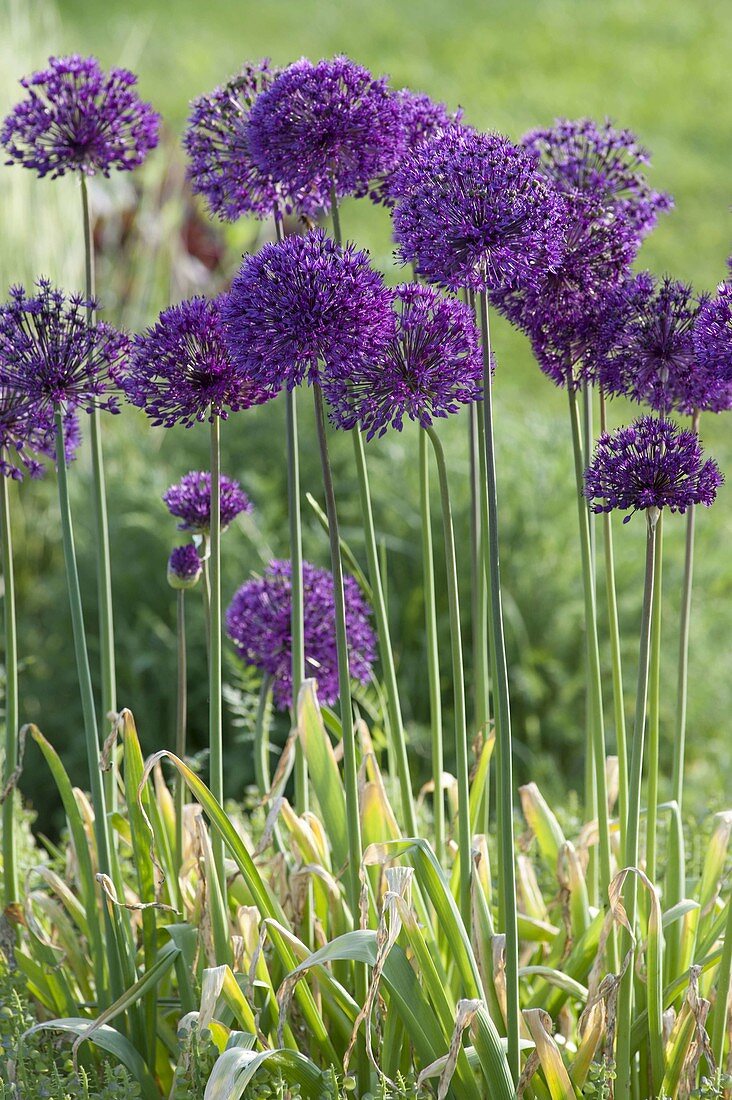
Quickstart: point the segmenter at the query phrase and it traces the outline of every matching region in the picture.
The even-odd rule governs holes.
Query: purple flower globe
[[[693,337],[695,352],[699,369],[719,377],[726,383],[732,384],[732,282],[726,281],[719,285],[716,296],[703,302],[695,320]]]
[[[650,161],[649,155],[630,130],[615,128],[608,120],[602,126],[587,118],[576,120],[557,120],[552,128],[534,130],[523,137],[521,144],[534,159],[542,172],[563,192],[581,192],[605,209],[609,209],[635,231],[640,239],[654,227],[658,213],[673,208],[671,196],[654,191],[646,181],[645,170]]]
[[[47,68],[20,80],[28,95],[7,116],[0,130],[0,142],[6,150],[9,164],[16,163],[33,170],[40,176],[60,177],[69,172],[109,175],[112,169],[128,171],[138,167],[158,142],[159,115],[135,92],[137,77],[127,70],[114,68],[105,74],[95,58],[74,55],[66,57],[50,57]]]
[[[196,423],[216,416],[226,419],[230,411],[237,412],[265,402],[274,396],[274,392],[255,382],[252,377],[232,360],[224,340],[222,317],[223,298],[211,299],[195,297],[163,311],[156,323],[143,334],[134,337],[129,361],[116,377],[129,402],[145,410],[154,425],[170,427],[179,424],[189,427]]]
[[[451,290],[466,288],[489,291],[523,282],[536,282],[539,276],[537,257],[552,265],[560,261],[563,250],[563,227],[558,196],[541,176],[529,155],[500,134],[481,134],[453,128],[421,143],[396,172],[391,190],[397,201],[392,218],[399,259],[412,265],[425,280]]]
[[[235,594],[226,613],[227,631],[242,659],[272,679],[274,702],[282,711],[292,706],[291,647],[291,566],[289,561],[276,560],[270,563],[262,577],[249,580]],[[317,680],[320,702],[331,705],[337,701],[339,691],[335,627],[334,585],[331,573],[303,561],[305,674]],[[346,611],[346,629],[351,677],[366,684],[371,676],[376,647],[375,635],[370,624],[370,611],[355,580],[348,575],[344,580]]]
[[[0,476],[21,480],[26,473],[33,478],[41,477],[44,470],[43,459],[55,459],[56,451],[55,425],[52,411],[48,408],[42,409],[31,403],[13,388],[0,383]],[[66,463],[73,461],[81,439],[78,418],[72,411],[64,414],[64,437]]]
[[[289,236],[279,243],[265,245],[257,254],[247,257],[234,280],[223,308],[224,330],[232,362],[240,372],[272,390],[295,387],[305,379],[314,383],[323,375],[348,372],[361,362],[378,360],[395,331],[391,292],[386,288],[382,276],[370,266],[368,254],[348,245],[341,247],[319,229],[302,236]]]
[[[174,548],[169,557],[167,572],[168,583],[174,590],[186,590],[195,586],[200,578],[202,571],[202,563],[196,547],[192,542],[187,544]]]
[[[181,520],[178,526],[180,530],[196,533],[207,533],[210,529],[210,518],[211,474],[207,471],[192,471],[182,477],[180,481],[169,487],[163,495],[163,500],[171,515]],[[220,481],[220,513],[222,530],[226,529],[239,514],[252,512],[253,507],[249,499],[237,481],[221,474]]]
[[[249,144],[253,160],[265,175],[282,185],[287,192],[296,193],[313,189],[327,196],[333,187],[338,197],[367,193],[369,182],[394,166],[402,133],[400,108],[384,79],[374,79],[367,70],[343,56],[315,63],[304,58],[286,68],[254,102],[249,119]]]
[[[66,410],[102,408],[117,412],[117,397],[110,390],[110,379],[124,361],[129,347],[128,337],[105,323],[87,324],[86,312],[89,307],[96,308],[96,304],[76,295],[67,296],[44,278],[36,283],[36,294],[28,295],[22,287],[11,288],[9,301],[0,308],[0,383],[12,389],[33,408],[36,415],[48,418],[56,406]]]
[[[669,508],[673,512],[684,513],[688,507],[698,504],[711,505],[724,478],[714,460],[705,459],[697,433],[680,428],[670,420],[641,415],[631,426],[600,436],[592,461],[585,473],[585,494],[593,512],[630,511],[624,522],[628,521],[634,512],[640,510]]]
[[[461,405],[480,400],[482,395],[482,355],[472,310],[456,299],[445,297],[432,288],[414,284],[404,284],[396,289],[396,333],[380,360],[363,362],[354,373],[330,375],[323,391],[331,407],[331,419],[339,427],[347,429],[357,427],[367,433],[367,438],[384,434],[390,426],[401,431],[405,416],[426,428],[432,425],[434,418],[441,418],[458,411]]]

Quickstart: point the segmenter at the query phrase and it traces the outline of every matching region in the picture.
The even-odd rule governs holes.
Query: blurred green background
[[[727,74],[732,50],[732,8],[723,0],[607,0],[603,4],[568,0],[267,0],[175,0],[65,0],[55,9],[41,0],[2,0],[0,104],[4,112],[17,97],[16,78],[43,64],[49,52],[95,53],[104,65],[125,64],[140,74],[140,91],[162,112],[165,142],[138,174],[93,182],[100,294],[109,318],[138,329],[172,300],[225,286],[244,250],[258,246],[269,227],[212,225],[186,190],[179,141],[190,99],[224,80],[247,59],[269,56],[277,63],[344,52],[377,71],[464,110],[469,123],[518,136],[559,116],[605,116],[634,129],[653,153],[652,183],[675,196],[676,205],[645,245],[639,263],[709,290],[720,280],[731,248],[729,162],[732,113]],[[536,369],[526,342],[499,320],[494,324],[498,372],[496,397],[504,582],[518,777],[534,779],[551,793],[580,782],[584,689],[581,597],[566,399]],[[206,430],[152,431],[141,414],[128,410],[106,426],[117,623],[120,701],[134,710],[147,751],[173,740],[174,602],[165,582],[165,562],[177,534],[159,499],[167,483],[206,461]],[[77,782],[84,784],[83,749],[52,479],[14,489],[24,720],[34,720],[63,752]],[[726,487],[713,511],[699,516],[690,673],[688,807],[701,814],[732,796],[727,761],[732,705],[729,644],[732,637],[732,496]],[[428,772],[415,430],[404,430],[368,447],[377,519],[389,565],[389,600],[408,726],[421,779]],[[224,471],[240,479],[256,503],[255,517],[225,535],[225,598],[271,555],[286,556],[283,410],[280,402],[230,421],[224,432]],[[39,181],[17,168],[0,168],[2,286],[46,272],[67,286],[78,285],[81,255],[79,197],[74,181]],[[642,582],[643,523],[617,528],[616,544],[627,694],[632,698]],[[671,517],[667,529],[663,694],[664,768],[669,774],[684,521]],[[469,608],[467,423],[463,415],[445,425],[462,551],[466,615]],[[345,232],[370,248],[376,262],[396,281],[386,214],[363,201],[345,205]],[[74,502],[90,628],[95,618],[88,461],[82,453],[74,471]],[[205,662],[196,600],[191,603],[191,737],[200,746],[206,726]],[[251,756],[237,706],[227,714],[227,780],[233,797],[251,780]],[[360,555],[357,503],[347,440],[334,441],[345,534]],[[22,786],[52,830],[56,811],[41,762],[31,755]],[[320,496],[308,394],[301,394],[304,486]],[[702,435],[723,467],[732,472],[729,420],[727,416],[702,421]],[[312,516],[306,515],[306,553],[321,564],[327,561],[326,539]],[[611,407],[612,423],[628,418],[626,406]],[[443,639],[447,643],[444,589],[440,590]],[[240,678],[233,660],[227,669],[233,684]],[[442,665],[449,690],[447,645]]]

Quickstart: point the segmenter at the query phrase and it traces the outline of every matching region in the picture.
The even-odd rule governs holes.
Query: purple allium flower
[[[521,143],[535,160],[540,169],[562,192],[580,192],[624,221],[642,238],[654,227],[658,213],[673,208],[671,196],[651,190],[643,171],[649,163],[649,153],[639,144],[632,131],[616,129],[607,119],[602,126],[587,118],[576,120],[557,120],[550,129],[537,129],[525,135]]]
[[[225,419],[230,411],[237,412],[269,400],[275,394],[253,381],[252,377],[232,360],[225,343],[222,320],[224,296],[214,299],[195,297],[163,311],[156,323],[143,334],[134,337],[128,364],[117,375],[117,381],[131,403],[144,409],[155,426],[191,425],[216,415]]]
[[[666,278],[658,282],[646,272],[631,280],[616,293],[609,296],[606,305],[607,323],[612,327],[612,338],[608,339],[600,332],[598,353],[594,356],[594,369],[597,380],[609,394],[626,396],[666,414],[674,409],[684,414],[699,410],[727,407],[729,387],[721,371],[703,369],[697,360],[694,344],[694,327],[700,304],[688,285]]]
[[[269,88],[281,71],[270,68],[268,60],[257,63],[245,65],[239,74],[211,93],[197,98],[192,103],[188,126],[183,141],[189,159],[188,176],[194,192],[203,196],[211,213],[225,221],[234,221],[246,214],[253,214],[261,218],[272,214],[276,204],[288,212],[296,209],[305,214],[312,214],[329,201],[328,191],[323,195],[309,187],[293,195],[284,190],[259,168],[252,158],[249,145],[248,126],[250,112],[258,96]]]
[[[180,530],[198,533],[207,532],[210,528],[210,516],[211,474],[207,471],[192,471],[182,477],[180,481],[167,489],[162,498],[172,516],[181,520],[178,526]],[[249,499],[237,481],[221,474],[220,481],[220,518],[222,530],[229,526],[238,515],[251,512],[253,507]]]
[[[54,459],[56,454],[55,426],[53,412],[49,408],[39,409],[11,387],[0,383],[0,476],[11,477],[19,481],[26,472],[33,478],[41,476],[44,468],[42,458]],[[67,464],[73,460],[81,439],[78,418],[74,412],[65,412],[64,417],[64,444]]]
[[[275,704],[280,710],[292,706],[291,649],[291,563],[279,560],[271,562],[262,577],[249,580],[235,594],[227,610],[227,631],[243,660],[272,678]],[[332,574],[303,561],[305,674],[317,678],[319,701],[331,706],[337,699],[339,692],[335,626],[334,589]],[[375,637],[370,622],[370,611],[355,580],[348,575],[344,580],[346,611],[346,627],[351,677],[363,684],[369,681],[375,656]]]
[[[58,58],[50,57],[48,67],[19,81],[29,94],[8,115],[0,130],[0,141],[9,156],[8,164],[17,163],[36,171],[39,176],[59,177],[70,171],[81,171],[89,176],[100,172],[107,177],[112,169],[132,170],[138,167],[158,141],[159,116],[133,90],[138,78],[127,70],[114,68],[105,74],[94,57],[72,56]]]
[[[398,159],[394,169],[385,173],[370,194],[373,201],[391,207],[395,201],[391,189],[395,172],[401,162],[423,142],[441,131],[453,128],[461,128],[462,109],[451,113],[445,104],[433,101],[429,96],[405,88],[393,94],[400,108],[402,133],[399,144]]]
[[[338,197],[367,193],[369,182],[394,166],[398,153],[402,130],[400,105],[383,79],[374,79],[368,71],[347,58],[341,56],[315,63],[304,58],[285,69],[257,99],[251,110],[249,122],[249,141],[252,157],[262,172],[293,193],[313,188],[326,196],[334,186]]]
[[[390,426],[401,431],[405,415],[425,427],[431,426],[434,417],[444,417],[459,410],[460,406],[480,399],[482,395],[482,355],[472,310],[456,299],[444,297],[432,288],[414,284],[404,284],[396,289],[396,333],[380,360],[362,362],[352,373],[330,375],[323,389],[331,408],[331,419],[339,427],[349,429],[357,426],[370,437],[383,435]]]
[[[202,571],[202,563],[196,547],[193,543],[189,543],[174,548],[170,555],[167,570],[167,579],[171,587],[177,590],[193,588],[200,578]]]
[[[703,302],[696,317],[694,328],[694,347],[699,369],[721,378],[732,386],[732,281],[725,281],[719,285],[716,296]]]
[[[671,421],[642,415],[630,426],[600,436],[592,461],[585,473],[585,494],[593,512],[607,512],[617,509],[634,511],[667,507],[673,512],[684,513],[688,507],[699,503],[710,506],[715,500],[717,488],[723,483],[723,477],[714,460],[705,458],[696,432],[681,429]]]
[[[563,229],[557,219],[559,200],[556,191],[546,183],[527,153],[499,134],[479,134],[453,128],[421,143],[396,172],[390,189],[396,200],[394,212],[394,233],[401,261],[413,264],[419,276],[453,291],[465,287],[477,290],[488,290],[537,280],[537,255],[552,266],[561,259]]]
[[[85,311],[97,305],[77,295],[66,296],[44,278],[36,283],[37,293],[30,297],[22,287],[12,287],[9,301],[0,308],[0,383],[10,387],[29,402],[40,416],[46,415],[57,405],[67,410],[103,408],[117,412],[117,399],[110,391],[110,376],[121,366],[129,347],[128,336],[101,322],[88,326]]]
[[[381,275],[370,266],[368,255],[351,245],[341,247],[319,229],[302,236],[290,236],[281,242],[265,245],[258,253],[245,259],[223,307],[223,321],[231,358],[238,369],[261,384],[277,390],[285,385],[290,389],[304,380],[316,382],[321,373],[348,372],[360,362],[379,359],[394,330],[391,292],[386,288]]]

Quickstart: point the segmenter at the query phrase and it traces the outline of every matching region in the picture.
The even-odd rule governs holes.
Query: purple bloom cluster
[[[8,115],[0,130],[0,141],[9,156],[8,164],[16,163],[36,171],[39,176],[59,177],[70,171],[108,175],[112,169],[129,170],[137,168],[158,142],[159,115],[135,93],[136,76],[126,70],[114,68],[105,74],[94,57],[73,56],[49,59],[48,68],[21,79],[27,95]]]
[[[694,347],[699,369],[711,375],[715,375],[732,386],[732,281],[726,281],[719,285],[716,296],[703,302],[696,317],[694,329]]]
[[[607,512],[618,509],[634,511],[667,507],[673,512],[684,513],[688,507],[698,504],[711,505],[723,480],[722,474],[713,460],[705,458],[696,432],[681,429],[670,420],[641,415],[632,425],[600,437],[591,463],[585,473],[585,494],[594,512]]]
[[[11,387],[0,383],[0,475],[20,480],[25,472],[34,478],[43,475],[43,459],[54,459],[56,452],[55,428],[53,412],[47,408],[39,408]],[[81,439],[78,417],[71,411],[64,414],[64,444],[67,464],[73,460]]]
[[[341,428],[360,427],[370,440],[376,434],[383,435],[390,426],[401,431],[405,416],[428,428],[436,417],[444,417],[459,410],[460,405],[479,400],[482,394],[482,356],[472,311],[457,299],[444,297],[434,289],[416,284],[404,284],[396,289],[396,332],[380,359],[362,362],[356,370],[330,375],[324,389],[331,408],[331,420]]]
[[[181,520],[178,526],[180,530],[197,533],[206,533],[210,528],[210,518],[211,474],[207,471],[192,471],[182,477],[180,481],[167,489],[163,496],[163,500],[172,516]],[[253,507],[249,499],[237,481],[221,474],[220,481],[220,518],[222,530],[229,526],[238,515],[252,511]]]
[[[538,280],[537,257],[554,267],[563,253],[563,228],[558,217],[558,196],[541,176],[529,155],[500,134],[479,134],[453,127],[420,144],[395,173],[391,188],[396,201],[393,218],[395,239],[402,262],[413,264],[418,275],[448,289],[489,290]]]
[[[168,581],[172,588],[179,590],[192,588],[199,581],[202,571],[202,563],[196,547],[193,543],[188,543],[181,546],[174,548],[169,557],[167,572]]]
[[[222,318],[224,298],[210,299],[194,297],[164,311],[153,326],[133,340],[129,362],[123,370],[117,372],[117,381],[131,403],[144,409],[155,425],[171,426],[181,424],[190,427],[196,422],[218,416],[225,419],[230,411],[241,411],[269,400],[274,393],[253,380],[230,356],[224,338]]]
[[[537,129],[524,136],[521,144],[535,160],[541,171],[561,190],[568,193],[580,193],[634,229],[639,238],[645,236],[655,225],[658,213],[672,208],[673,202],[670,196],[652,190],[645,177],[644,169],[649,163],[649,155],[630,130],[614,128],[608,120],[602,126],[587,118],[576,120],[557,120],[550,129]]]
[[[49,413],[57,406],[68,410],[102,408],[118,412],[116,396],[110,391],[110,378],[121,366],[128,352],[129,342],[126,335],[103,323],[87,325],[86,310],[96,305],[77,295],[66,296],[45,278],[36,283],[37,293],[29,296],[22,287],[11,288],[9,301],[0,308],[0,383],[13,390],[33,408],[33,415],[41,418],[40,427],[47,423]]]
[[[272,561],[262,577],[249,580],[237,591],[226,612],[227,630],[243,660],[272,678],[275,704],[282,710],[292,706],[291,647],[291,565],[289,561]],[[330,706],[337,700],[339,692],[335,628],[334,586],[331,573],[303,561],[305,674],[317,678],[319,699]],[[346,626],[351,676],[364,684],[370,679],[376,648],[375,637],[370,622],[370,611],[355,580],[347,576],[344,580],[346,611]]]
[[[319,229],[302,236],[290,236],[281,242],[265,245],[260,252],[247,258],[236,276],[223,309],[225,333],[232,361],[237,369],[261,386],[278,389],[285,385],[290,389],[304,380],[318,381],[322,369],[326,374],[349,372],[360,362],[378,360],[395,329],[390,294],[381,277],[370,265],[368,255],[350,245],[341,247]]]
[[[343,56],[314,63],[304,58],[286,68],[254,102],[249,119],[248,139],[252,158],[263,174],[283,186],[286,192],[295,193],[312,190],[327,196],[333,187],[338,197],[367,193],[370,181],[392,168],[397,158],[402,132],[400,107],[383,79],[374,79],[367,70]]]

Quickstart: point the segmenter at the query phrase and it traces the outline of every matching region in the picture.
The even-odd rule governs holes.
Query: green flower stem
[[[269,793],[271,782],[269,754],[270,747],[269,736],[269,714],[272,686],[272,681],[270,675],[264,675],[260,689],[255,724],[255,772],[258,791],[263,798]]]
[[[724,1048],[725,1038],[728,1032],[728,1016],[730,1008],[730,990],[732,986],[732,896],[727,901],[727,915],[725,932],[717,977],[716,997],[713,1012],[713,1016],[711,1028],[711,1047],[718,1067],[724,1067]]]
[[[612,524],[612,513],[604,512],[602,517],[607,607],[611,654],[614,715],[619,774],[618,812],[620,828],[621,852],[626,829],[628,790],[628,758],[619,621],[615,577],[614,554]],[[600,428],[602,433],[607,432],[606,401],[604,393],[600,388]]]
[[[0,473],[0,519],[2,543],[3,604],[5,636],[5,741],[4,770],[2,788],[6,787],[18,763],[18,675],[15,592],[11,520],[8,478]],[[14,811],[15,791],[9,790],[2,807],[2,835],[4,908],[19,900]]]
[[[63,547],[72,622],[74,646],[81,697],[85,742],[89,772],[92,803],[94,810],[99,872],[110,875],[111,871],[109,834],[106,801],[99,760],[100,748],[92,682],[85,635],[80,584],[76,557],[68,487],[64,434],[63,414],[58,407],[55,414],[58,487]]]
[[[208,535],[204,535],[202,545],[202,599],[204,618],[205,641],[206,645],[207,658],[210,662],[211,615],[211,581],[209,565],[210,545],[210,539]]]
[[[609,818],[606,773],[606,756],[604,732],[600,655],[599,650],[594,578],[592,564],[589,513],[583,490],[583,457],[577,397],[576,391],[571,385],[566,388],[568,393],[574,457],[584,598],[588,672],[590,677],[591,697],[590,718],[595,770],[596,808],[598,825],[599,879],[603,904],[607,904],[607,892],[611,877]]]
[[[586,647],[585,657],[586,669],[585,705],[586,719],[585,764],[585,820],[594,820],[597,816],[597,786],[595,780],[595,760],[594,741],[592,735],[592,715],[593,709],[592,686],[592,677],[589,665],[590,660],[589,647]],[[592,389],[586,382],[581,385],[581,418],[583,466],[587,463],[592,452],[594,440],[592,422]],[[590,898],[596,902],[598,895],[599,878],[596,849],[592,846],[589,850],[589,862],[587,875]],[[592,588],[596,588],[595,517],[590,514],[588,518],[589,526]]]
[[[471,901],[472,843],[470,819],[468,754],[464,675],[460,615],[460,603],[453,521],[446,462],[441,442],[434,428],[427,428],[426,432],[432,445],[437,466],[441,501],[445,548],[453,681],[454,689],[455,746],[458,798],[459,908],[465,927],[468,931],[471,926]]]
[[[637,868],[639,864],[639,846],[642,776],[653,619],[656,552],[656,530],[659,513],[656,509],[647,511],[647,536],[644,590],[635,715],[633,731],[629,786],[628,821],[624,855],[626,866]],[[615,1094],[616,1100],[628,1100],[631,1095],[631,1035],[634,965],[631,960],[622,978],[618,997],[616,1059],[617,1076]],[[634,929],[637,913],[637,884],[635,875],[628,875],[624,903],[630,927]],[[630,946],[626,942],[624,951]]]
[[[211,480],[210,503],[210,552],[208,561],[210,574],[210,648],[209,671],[209,781],[210,789],[217,802],[223,807],[224,797],[223,770],[222,715],[222,625],[220,538],[221,534],[220,513],[220,417],[212,415],[210,426],[210,468]],[[211,839],[214,861],[222,898],[226,899],[223,840],[214,832]]]
[[[672,797],[678,804],[680,811],[682,807],[686,733],[688,687],[688,665],[691,601],[693,577],[696,506],[691,505],[686,512],[686,532],[685,559],[681,606],[677,693],[676,724],[674,741],[672,783]],[[699,410],[695,410],[691,423],[691,430],[698,434],[700,418]]]
[[[650,666],[648,716],[648,779],[646,833],[646,874],[652,883],[656,884],[656,868],[660,733],[660,686],[662,587],[663,531],[663,513],[657,522],[655,553]]]
[[[498,753],[497,772],[497,819],[499,838],[499,883],[503,904],[501,913],[506,941],[506,981],[508,1060],[514,1082],[518,1083],[520,1066],[519,1034],[520,1030],[518,967],[518,938],[514,844],[512,742],[508,677],[503,620],[500,574],[497,490],[493,420],[493,386],[491,372],[491,351],[487,295],[483,291],[480,296],[480,321],[483,355],[483,404],[485,475],[484,528],[489,536],[484,540],[485,568],[489,594],[489,622],[494,701]]]
[[[471,488],[471,616],[473,667],[474,732],[481,735],[486,733],[489,721],[488,636],[486,578],[483,563],[481,504],[482,491],[479,430],[480,408],[476,402],[470,405],[469,430],[470,478]],[[489,788],[489,774],[482,794],[484,830],[488,834],[490,805]]]
[[[404,729],[381,570],[375,532],[363,438],[357,428],[352,432],[368,567],[377,631],[386,698],[401,799],[402,815],[407,835],[411,837],[417,837],[417,827],[405,733]]]
[[[177,594],[177,686],[175,754],[181,760],[185,760],[187,732],[187,660],[185,614],[185,590],[179,588]],[[185,782],[180,774],[176,773],[175,787],[176,857],[176,864],[179,874],[183,863],[184,841],[184,830]]]
[[[445,815],[442,776],[444,770],[442,712],[434,569],[434,563],[431,520],[429,468],[426,433],[420,430],[419,438],[420,504],[422,540],[423,586],[425,609],[425,629],[430,711],[432,770],[434,786],[433,805],[434,842],[438,860],[443,860],[445,849]]]

